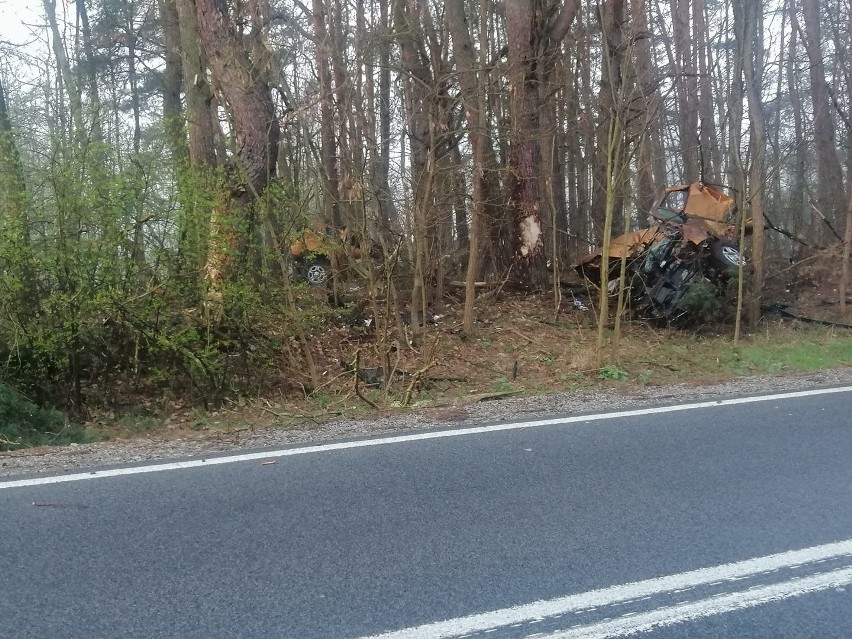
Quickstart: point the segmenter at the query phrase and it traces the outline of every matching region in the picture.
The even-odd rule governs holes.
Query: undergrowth
[[[68,423],[65,416],[59,411],[41,408],[7,385],[0,383],[0,452],[41,445],[57,445],[73,443],[83,443],[100,439],[83,427]]]

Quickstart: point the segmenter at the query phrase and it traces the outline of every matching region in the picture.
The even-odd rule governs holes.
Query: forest
[[[580,297],[575,263],[622,232],[644,228],[655,199],[666,185],[717,184],[736,199],[740,250],[748,260],[735,279],[736,311],[727,321],[730,334],[759,323],[785,272],[826,256],[840,319],[846,312],[852,221],[852,3],[848,0],[56,0],[43,0],[17,31],[0,42],[0,383],[39,404],[75,412],[165,394],[202,406],[272,392],[310,394],[328,383],[330,361],[342,358],[332,375],[345,374],[369,369],[387,388],[407,351],[427,347],[435,318],[455,308],[459,343],[489,329],[478,318],[496,299],[511,296],[518,311],[545,298],[554,319],[578,306],[593,308],[584,325],[603,346],[629,317],[620,291],[617,303],[596,295],[593,282]],[[434,363],[425,361],[400,388],[407,398]]]

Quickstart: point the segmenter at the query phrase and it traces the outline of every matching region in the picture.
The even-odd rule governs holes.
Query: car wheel
[[[711,255],[715,263],[719,266],[726,269],[738,269],[743,259],[737,247],[733,244],[716,241],[711,243],[710,247],[711,251]]]
[[[330,274],[330,265],[327,259],[323,258],[315,258],[310,260],[305,264],[304,271],[304,276],[308,283],[312,285],[323,285],[328,281]]]

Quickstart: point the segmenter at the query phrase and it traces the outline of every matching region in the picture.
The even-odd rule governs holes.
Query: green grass
[[[609,366],[615,369],[622,369],[643,383],[651,381],[662,383],[674,381],[721,379],[747,375],[764,375],[791,374],[852,365],[852,332],[837,333],[834,329],[818,328],[796,328],[772,326],[770,331],[757,335],[746,336],[735,346],[730,336],[696,336],[674,331],[659,333],[655,341],[625,340]],[[610,375],[600,374],[600,378],[611,379]]]
[[[739,353],[739,369],[744,373],[768,373],[803,372],[848,365],[852,365],[852,337],[829,339],[821,341],[809,341],[764,344],[751,344],[743,346]]]

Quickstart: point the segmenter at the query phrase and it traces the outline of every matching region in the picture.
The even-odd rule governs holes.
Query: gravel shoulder
[[[227,433],[205,434],[184,438],[151,437],[129,440],[115,440],[93,444],[47,447],[0,453],[0,477],[36,474],[54,474],[108,466],[163,460],[174,460],[215,454],[331,441],[443,427],[462,427],[480,424],[595,412],[606,412],[647,406],[719,399],[730,397],[764,394],[852,384],[852,366],[792,376],[770,376],[741,378],[710,385],[686,383],[663,386],[608,387],[590,391],[524,397],[483,402],[458,401],[424,409],[377,415],[362,419],[340,419],[321,424],[307,423],[285,427],[262,427]]]

